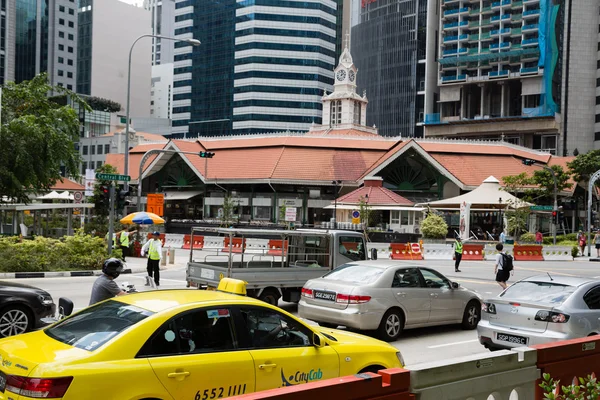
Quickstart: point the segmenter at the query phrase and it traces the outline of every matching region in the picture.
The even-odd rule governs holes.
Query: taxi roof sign
[[[246,281],[230,278],[222,278],[219,283],[217,290],[222,292],[239,295],[246,296],[247,294],[246,286],[248,285]]]

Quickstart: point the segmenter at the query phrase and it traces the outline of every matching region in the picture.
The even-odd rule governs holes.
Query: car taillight
[[[33,398],[62,398],[65,394],[73,379],[73,377],[50,378],[31,378],[13,375],[7,375],[6,390],[22,396]]]
[[[562,313],[553,312],[544,310],[538,311],[535,317],[535,320],[539,321],[557,323],[565,323],[569,321],[570,316]]]
[[[491,314],[496,314],[496,309],[494,304],[492,303],[482,303],[482,311]]]
[[[314,298],[313,294],[313,290],[312,289],[302,288],[301,293],[302,296],[305,297],[310,298]]]
[[[372,296],[347,295],[343,294],[337,294],[336,298],[336,302],[338,303],[347,304],[363,304],[369,302]]]

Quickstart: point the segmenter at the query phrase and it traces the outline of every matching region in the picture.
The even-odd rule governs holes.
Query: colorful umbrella
[[[164,219],[153,213],[145,212],[136,212],[128,215],[121,219],[120,222],[123,224],[135,224],[144,225],[161,224],[165,223]]]

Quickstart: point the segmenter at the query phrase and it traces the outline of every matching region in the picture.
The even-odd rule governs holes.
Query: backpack
[[[502,270],[506,271],[508,272],[513,270],[513,257],[510,255],[503,253],[501,253],[503,262],[502,265]]]

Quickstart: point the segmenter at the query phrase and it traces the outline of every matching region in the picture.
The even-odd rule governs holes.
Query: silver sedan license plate
[[[497,340],[521,345],[527,345],[527,338],[520,336],[506,334],[498,333],[497,336]]]
[[[314,298],[317,299],[325,300],[330,301],[335,301],[336,299],[336,293],[323,291],[315,291],[314,294]]]

